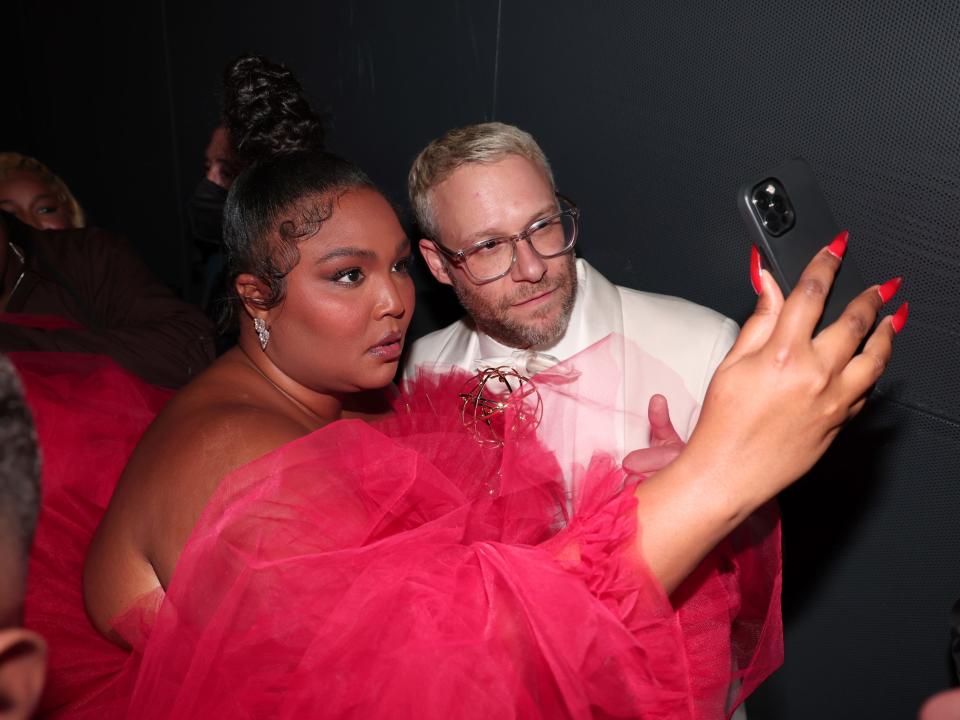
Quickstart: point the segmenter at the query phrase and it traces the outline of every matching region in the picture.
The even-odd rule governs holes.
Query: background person
[[[205,151],[205,176],[198,185],[188,204],[188,215],[194,240],[203,264],[203,283],[199,304],[215,323],[220,320],[226,291],[225,263],[222,238],[223,208],[228,190],[239,173],[253,163],[281,153],[297,150],[323,150],[325,135],[325,117],[313,110],[300,82],[290,69],[263,56],[244,54],[224,69],[221,121],[214,130]],[[231,346],[236,339],[232,334],[223,347]]]
[[[85,223],[84,212],[76,199],[62,180],[36,159],[13,152],[0,153],[0,210],[11,213],[21,221],[39,229],[63,229],[83,227]]]
[[[107,355],[148,382],[167,387],[179,387],[201,371],[213,358],[213,328],[197,309],[182,301],[156,279],[125,239],[98,228],[84,227],[83,211],[65,184],[39,161],[14,153],[0,154],[0,351],[78,352]]]

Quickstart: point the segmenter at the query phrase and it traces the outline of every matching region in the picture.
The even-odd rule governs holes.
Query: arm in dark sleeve
[[[49,242],[39,232],[38,271],[68,288],[64,305],[71,305],[70,314],[85,326],[81,329],[64,329],[50,331],[0,324],[0,347],[6,351],[36,350],[108,354],[121,365],[150,383],[170,387],[180,387],[203,370],[214,358],[212,324],[198,309],[180,300],[164,285],[158,281],[123,238],[97,229],[89,229],[81,234],[74,234],[69,242]]]

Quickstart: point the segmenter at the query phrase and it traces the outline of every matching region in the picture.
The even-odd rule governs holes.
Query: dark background
[[[812,474],[784,495],[786,664],[749,703],[750,718],[912,718],[924,697],[956,681],[948,653],[948,611],[960,592],[960,477],[958,271],[960,267],[960,6],[952,2],[836,2],[604,3],[573,0],[290,2],[125,3],[10,0],[2,21],[4,88],[0,117],[0,149],[34,154],[63,176],[94,222],[127,233],[159,275],[188,297],[195,291],[183,206],[203,172],[202,153],[216,120],[223,65],[242,52],[259,52],[292,67],[315,103],[333,114],[329,146],[367,169],[395,200],[402,201],[407,165],[427,141],[454,125],[493,119],[519,124],[537,137],[551,159],[560,188],[584,209],[582,254],[615,283],[692,298],[742,322],[754,302],[748,280],[748,242],[733,200],[739,184],[799,153],[812,165],[841,224],[851,230],[851,253],[871,282],[903,273],[912,315],[874,402]],[[449,297],[423,282],[416,332],[424,332],[456,312]]]

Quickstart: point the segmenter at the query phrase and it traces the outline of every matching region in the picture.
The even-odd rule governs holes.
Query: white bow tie
[[[530,377],[558,365],[561,361],[556,357],[542,352],[527,350],[514,350],[510,355],[485,357],[476,359],[473,364],[476,370],[500,367],[510,367],[525,376]]]

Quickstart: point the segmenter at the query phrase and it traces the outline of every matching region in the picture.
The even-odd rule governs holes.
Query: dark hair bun
[[[295,151],[323,149],[324,139],[324,118],[313,111],[298,80],[290,70],[261,56],[242,56],[226,68],[224,77],[223,122],[229,132],[234,150],[242,167],[276,155]]]

